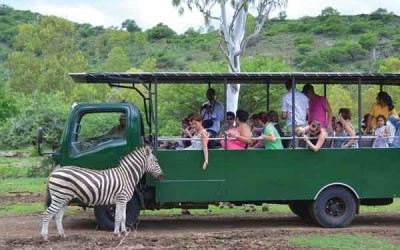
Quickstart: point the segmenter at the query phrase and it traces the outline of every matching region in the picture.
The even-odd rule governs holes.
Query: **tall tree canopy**
[[[37,90],[44,92],[64,91],[68,94],[71,89],[72,81],[68,74],[70,72],[82,71],[86,66],[86,61],[82,54],[76,50],[74,43],[74,30],[72,24],[65,20],[54,17],[43,17],[38,23],[21,25],[17,36],[14,42],[14,51],[8,55],[7,64],[10,74],[10,78],[7,83],[9,88],[15,91],[23,93],[31,93]]]
[[[209,25],[211,20],[218,20],[220,23],[220,40],[219,45],[228,62],[230,72],[241,72],[240,59],[246,48],[248,43],[260,34],[260,32],[273,9],[286,6],[288,0],[233,0],[229,1],[223,0],[172,0],[173,5],[180,8],[180,13],[184,13],[184,6],[187,6],[190,11],[194,7],[204,15],[206,25]],[[231,83],[228,88],[227,97],[227,109],[230,111],[237,111],[240,86],[238,83]],[[246,33],[246,24],[249,12],[253,8],[256,12],[256,22],[251,33]],[[229,17],[229,6],[233,9],[232,15]],[[215,15],[218,11],[214,8],[219,5],[219,14]]]

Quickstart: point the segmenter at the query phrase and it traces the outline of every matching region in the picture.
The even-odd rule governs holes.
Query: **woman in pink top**
[[[330,105],[328,101],[325,97],[318,95],[315,93],[314,88],[311,84],[305,84],[303,88],[303,92],[309,99],[309,115],[308,120],[310,125],[312,121],[316,121],[320,123],[323,128],[327,128],[329,132],[333,132],[332,123],[331,124],[333,114]]]
[[[232,116],[233,113],[227,115],[227,131],[225,132],[228,138],[227,143],[225,148],[225,141],[221,140],[220,144],[226,149],[233,149],[242,150],[247,148],[247,146],[251,139],[251,131],[250,127],[246,122],[249,115],[247,111],[241,110],[236,111],[236,121],[237,127],[234,127],[232,122],[231,126],[229,118],[234,118],[234,115]]]

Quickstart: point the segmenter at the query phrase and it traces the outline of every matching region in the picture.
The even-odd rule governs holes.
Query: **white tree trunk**
[[[286,6],[288,0],[260,0],[256,1],[252,0],[233,0],[229,1],[225,0],[174,0],[173,2],[174,6],[181,6],[184,2],[188,5],[190,10],[194,5],[202,13],[204,14],[206,25],[211,19],[220,21],[220,48],[227,60],[229,65],[229,72],[233,73],[237,73],[241,72],[240,65],[240,56],[245,50],[248,42],[260,34],[260,32],[269,16],[271,10],[277,7]],[[240,84],[238,83],[229,83],[227,90],[227,111],[235,112],[238,107]],[[253,32],[245,38],[246,26],[247,17],[250,5],[254,5],[257,11],[256,22]],[[231,20],[227,19],[226,3],[230,4],[234,11]],[[218,3],[221,10],[220,16],[213,16],[211,11]]]
[[[241,44],[244,39],[245,33],[245,28],[247,17],[247,8],[241,8],[240,10],[236,10],[236,15],[230,24],[227,20],[226,11],[225,1],[220,1],[221,11],[221,30],[223,34],[227,50],[225,54],[228,60],[229,72],[238,73],[241,71],[240,64],[240,56],[242,52]],[[238,106],[240,87],[240,83],[229,83],[227,90],[227,111],[237,112]],[[245,0],[240,0],[238,5],[241,6]]]

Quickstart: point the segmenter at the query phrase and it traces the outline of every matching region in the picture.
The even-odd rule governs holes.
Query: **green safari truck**
[[[71,111],[58,149],[51,154],[57,166],[74,165],[90,168],[105,169],[116,166],[120,158],[143,143],[145,139],[150,139],[155,147],[159,163],[165,174],[164,180],[156,181],[147,175],[143,177],[132,200],[128,203],[127,216],[128,225],[134,223],[138,218],[140,209],[180,208],[205,208],[210,204],[222,201],[230,202],[237,205],[269,203],[288,204],[293,213],[306,220],[310,220],[323,227],[333,228],[348,226],[359,211],[360,205],[383,205],[390,204],[400,191],[400,170],[394,162],[398,161],[400,154],[400,148],[375,149],[371,147],[374,138],[370,136],[363,136],[359,129],[357,137],[361,148],[349,149],[338,149],[327,146],[315,153],[308,149],[295,147],[295,142],[288,148],[273,150],[235,150],[209,149],[209,164],[206,171],[202,170],[203,153],[195,150],[159,149],[160,141],[169,139],[159,134],[158,103],[158,86],[164,84],[221,84],[226,92],[229,82],[239,82],[243,84],[262,84],[266,86],[266,94],[269,99],[269,86],[279,85],[283,88],[283,81],[291,80],[294,85],[308,83],[323,85],[327,91],[332,84],[343,84],[355,87],[358,91],[358,120],[361,121],[362,88],[367,85],[398,86],[400,82],[400,74],[362,73],[128,73],[103,73],[70,73],[76,83],[99,84],[107,84],[114,87],[137,89],[138,84],[144,86],[147,92],[141,93],[146,107],[144,111],[139,110],[135,104],[127,102],[109,103],[81,103],[74,106]],[[96,219],[101,226],[107,229],[113,229],[113,206],[96,206],[94,210]],[[109,130],[121,119],[125,119],[122,131],[118,136],[111,135]],[[294,134],[281,139],[294,142],[302,139]],[[109,124],[101,131],[92,129],[99,124]],[[84,206],[77,200],[70,203]]]

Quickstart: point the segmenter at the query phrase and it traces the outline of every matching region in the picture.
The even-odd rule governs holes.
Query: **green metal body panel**
[[[352,189],[359,198],[387,198],[396,197],[400,192],[400,173],[398,165],[394,163],[400,157],[400,149],[364,149],[322,149],[316,153],[306,149],[262,150],[209,150],[209,164],[206,171],[202,170],[203,155],[201,151],[177,151],[167,150],[158,152],[158,158],[165,174],[164,180],[159,183],[157,189],[157,198],[159,202],[203,202],[226,201],[270,201],[311,200],[326,186],[334,184],[344,185]]]
[[[133,149],[142,144],[142,123],[141,115],[137,107],[131,103],[103,103],[101,104],[78,104],[72,109],[62,136],[60,149],[53,154],[53,159],[56,164],[61,166],[72,165],[96,169],[107,169],[116,166],[121,157],[132,151]],[[71,145],[73,136],[76,131],[76,125],[85,113],[96,112],[125,112],[128,118],[127,121],[126,141],[120,141],[110,142],[80,154],[74,154]]]

